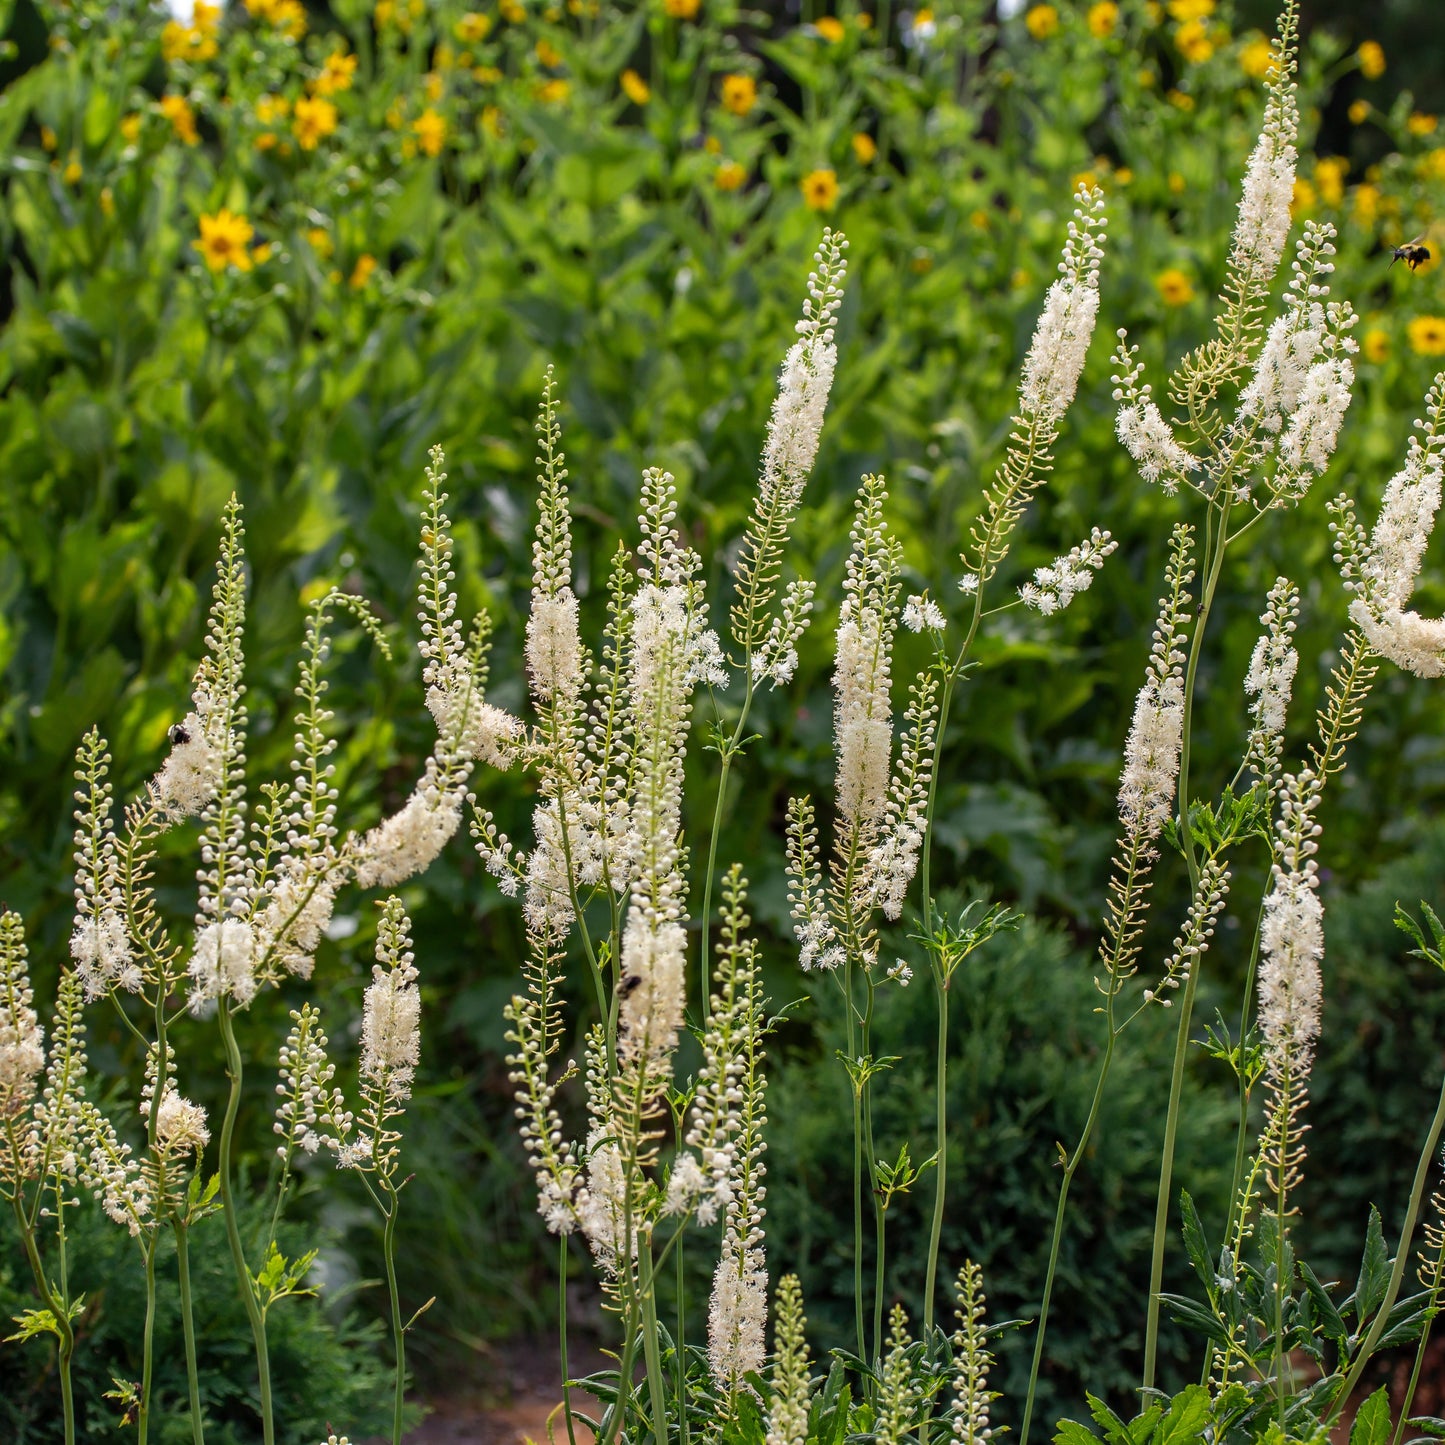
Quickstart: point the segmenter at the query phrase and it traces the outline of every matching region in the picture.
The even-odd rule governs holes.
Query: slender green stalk
[[[1416,1393],[1426,1351],[1431,1334],[1433,1319],[1427,1319],[1419,1339],[1408,1385],[1391,1445],[1399,1445]]]
[[[186,1363],[189,1404],[194,1445],[204,1445],[204,1425],[199,1390],[199,1379],[189,1263],[188,1238],[188,1225],[178,1217],[173,1216],[172,1223],[176,1244],[180,1305]]]
[[[661,1363],[653,1268],[651,1236],[642,1240],[638,1255],[640,1298],[643,1321],[643,1344],[650,1394],[654,1445],[667,1445],[666,1390]]]
[[[564,1415],[570,1445],[576,1445],[575,1427],[572,1412],[568,1342],[566,1289],[567,1267],[567,1235],[559,1232],[558,1299],[558,1326]]]
[[[231,1018],[229,1002],[223,997],[217,1011],[227,1058],[227,1068],[230,1086],[220,1139],[219,1158],[219,1186],[229,1243],[240,1292],[251,1330],[256,1357],[264,1445],[276,1445],[265,1318],[260,1309],[240,1234],[232,1175],[232,1159],[235,1127],[240,1101],[243,1076],[243,1065]]]
[[[680,1225],[669,1246],[676,1249],[675,1265],[676,1309],[675,1351],[677,1388],[677,1403],[680,1437],[680,1445],[688,1445],[689,1435],[686,1407],[686,1382],[687,1378],[685,1345],[686,1313],[684,1254],[681,1238],[686,1220]]]
[[[860,1360],[866,1359],[866,1344],[863,1283],[862,1158],[862,1107],[860,1086],[851,1071],[848,1075],[852,1106],[853,1143],[852,1178],[853,1182],[854,1294],[857,1355]],[[857,1058],[857,1024],[852,995],[853,960],[848,956],[844,961],[842,986],[847,1024],[848,1054],[851,1061]]]
[[[155,1231],[151,1231],[143,1250],[146,1303],[143,1338],[142,1373],[140,1396],[137,1414],[137,1433],[138,1445],[146,1445],[149,1427],[154,1357],[154,1327],[156,1311],[156,1289],[155,1258],[158,1236]]]
[[[1407,1212],[1387,1289],[1367,1335],[1356,1354],[1347,1375],[1338,1388],[1323,1428],[1330,1429],[1340,1417],[1383,1332],[1389,1315],[1395,1304],[1409,1259],[1414,1229],[1419,1217],[1429,1175],[1445,1126],[1445,1081],[1424,1147],[1420,1155]]]
[[[396,1222],[399,1211],[399,1197],[389,1180],[383,1180],[389,1198],[389,1207],[386,1211],[383,1235],[383,1248],[387,1280],[395,1360],[395,1375],[393,1399],[392,1445],[401,1445],[402,1435],[405,1380],[405,1328],[402,1322],[394,1256],[394,1243]]]
[[[1201,968],[1198,958],[1191,967],[1179,1003],[1179,1013],[1159,1177],[1147,1308],[1143,1389],[1151,1389],[1155,1383],[1163,1267],[1171,1202],[1172,1174],[1192,1014]],[[1227,529],[1232,494],[1226,491],[1216,534],[1208,539],[1211,548],[1210,565],[1191,641],[1184,686],[1184,711],[1178,787],[1179,831],[1189,875],[1191,894],[1198,889],[1200,870],[1189,825],[1190,797],[1190,760],[1194,691],[1204,636],[1230,538]]]
[[[58,1298],[50,1288],[31,1226],[21,1201],[18,1184],[12,1202],[22,1241],[38,1293],[56,1323],[58,1335],[57,1358],[62,1397],[62,1407],[66,1445],[75,1445],[76,1436],[71,1364],[74,1348],[74,1334],[67,1307],[68,1301]],[[20,1157],[16,1148],[12,1157]]]
[[[938,977],[937,982],[937,1035],[935,1069],[935,1127],[936,1131],[935,1190],[925,1282],[924,1327],[926,1333],[933,1323],[937,1271],[946,1194],[947,1172],[947,1088],[950,978]]]

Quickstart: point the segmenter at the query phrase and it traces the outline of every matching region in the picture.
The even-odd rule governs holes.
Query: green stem
[[[405,1329],[402,1322],[394,1256],[395,1227],[399,1209],[399,1197],[388,1181],[383,1181],[389,1196],[389,1207],[385,1216],[383,1243],[395,1359],[395,1376],[393,1402],[392,1445],[401,1445],[402,1435],[405,1380]]]
[[[143,1355],[141,1387],[137,1418],[138,1445],[145,1445],[148,1438],[154,1357],[154,1329],[156,1306],[155,1252],[159,1235],[152,1231],[143,1250],[146,1300],[143,1339]]]
[[[570,1445],[576,1445],[575,1428],[572,1413],[568,1343],[566,1290],[568,1237],[563,1233],[558,1235],[559,1249],[558,1282],[558,1324],[564,1415]]]
[[[668,1247],[676,1246],[675,1269],[676,1309],[677,1313],[675,1343],[677,1390],[677,1406],[680,1435],[680,1445],[688,1445],[689,1435],[686,1407],[686,1365],[685,1346],[686,1308],[684,1254],[681,1240],[685,1219]]]
[[[875,1284],[874,1295],[875,1303],[874,1326],[875,1359],[882,1360],[882,1304],[885,1288],[885,1237],[886,1207],[875,1207]]]
[[[654,1445],[668,1445],[665,1407],[666,1389],[661,1364],[652,1254],[652,1243],[650,1235],[641,1241],[639,1252],[639,1281],[643,1322],[643,1343],[651,1404]]]
[[[24,1209],[17,1184],[12,1203],[24,1248],[38,1294],[57,1325],[57,1359],[61,1389],[65,1439],[66,1445],[75,1445],[76,1435],[71,1363],[74,1350],[74,1333],[67,1306],[68,1300],[57,1298],[49,1286],[34,1234]],[[19,1151],[11,1128],[12,1158],[19,1158]]]
[[[1344,1381],[1339,1387],[1324,1426],[1326,1430],[1332,1428],[1345,1407],[1384,1330],[1389,1315],[1396,1301],[1410,1255],[1414,1229],[1418,1219],[1429,1175],[1445,1125],[1445,1082],[1441,1093],[1425,1144],[1420,1156],[1404,1223],[1386,1294]]]
[[[275,1436],[265,1319],[260,1309],[241,1238],[231,1170],[235,1127],[240,1101],[243,1076],[243,1066],[232,1023],[229,1001],[224,998],[220,1002],[218,1017],[226,1053],[230,1086],[221,1134],[219,1152],[219,1190],[222,1201],[228,1240],[242,1300],[251,1330],[256,1358],[264,1445],[275,1445]]]
[[[199,1379],[189,1265],[188,1236],[188,1225],[178,1217],[173,1216],[172,1224],[176,1242],[180,1304],[186,1363],[188,1392],[194,1445],[204,1445],[204,1425],[199,1392]]]
[[[1036,1398],[1037,1385],[1043,1354],[1052,1293],[1056,1276],[1068,1196],[1072,1180],[1085,1154],[1098,1119],[1117,1036],[1111,1017],[1109,1034],[1089,1112],[1078,1144],[1065,1165],[1057,1204],[1045,1281],[1040,1308],[1035,1346],[1031,1366],[1023,1420],[1019,1436],[1020,1445],[1027,1445]]]
[[[861,1087],[850,1072],[848,1077],[852,1102],[853,1148],[854,1297],[857,1355],[860,1360],[866,1360],[866,1345],[863,1278],[862,1165],[862,1112]],[[846,1014],[849,1059],[857,1061],[857,1038],[856,1019],[852,995],[852,980],[853,964],[850,956],[844,962],[843,988]]]
[[[1192,1014],[1201,968],[1198,957],[1189,972],[1180,1003],[1156,1206],[1147,1309],[1143,1389],[1151,1389],[1155,1383],[1163,1269],[1171,1200],[1172,1175],[1185,1067],[1187,1059]],[[1209,546],[1210,567],[1193,633],[1184,684],[1184,710],[1178,787],[1179,831],[1189,875],[1191,897],[1197,892],[1200,873],[1189,823],[1189,778],[1194,690],[1203,639],[1229,541],[1227,527],[1231,498],[1226,492],[1216,538],[1211,534]]]
[[[716,867],[716,854],[732,761],[741,747],[741,740],[753,699],[754,685],[750,653],[745,662],[746,672],[745,693],[739,718],[731,738],[720,747],[721,764],[718,788],[710,837],[700,921],[700,977],[699,1016],[705,1018],[710,992],[710,966],[709,962],[712,888]]]
[[[1431,1331],[1433,1320],[1427,1319],[1420,1336],[1409,1382],[1396,1428],[1390,1445],[1399,1445],[1416,1392]]]
[[[924,1309],[924,1335],[933,1325],[937,1272],[945,1203],[947,1172],[947,1091],[949,1007],[949,978],[942,976],[937,979],[938,1006],[935,1072],[936,1118],[935,1192],[925,1282]]]

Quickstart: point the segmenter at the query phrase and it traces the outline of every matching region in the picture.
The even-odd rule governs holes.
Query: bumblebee
[[[1422,244],[1425,238],[1423,233],[1413,240],[1394,249],[1390,267],[1397,261],[1404,261],[1412,272],[1431,259],[1432,254],[1429,248]]]
[[[168,738],[172,745],[182,746],[190,742],[190,732],[183,724],[175,724],[168,731]]]

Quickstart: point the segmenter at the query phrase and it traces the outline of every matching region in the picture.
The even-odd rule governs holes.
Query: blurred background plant
[[[826,221],[847,227],[852,273],[829,425],[797,539],[827,596],[836,592],[851,489],[865,470],[889,474],[893,527],[920,581],[944,579],[1005,441],[1012,387],[1080,175],[1104,187],[1111,214],[1103,321],[1143,335],[1152,367],[1199,341],[1222,270],[1238,172],[1258,124],[1269,14],[1200,0],[995,6],[968,0],[905,11],[887,2],[770,13],[719,0],[600,3],[248,0],[189,12],[12,0],[0,84],[0,898],[28,915],[41,981],[69,931],[69,759],[92,721],[141,777],[185,703],[222,506],[233,488],[247,505],[254,628],[248,680],[263,767],[290,745],[277,720],[299,636],[297,598],[355,585],[395,618],[408,607],[417,478],[429,444],[448,451],[463,606],[495,615],[494,700],[519,706],[536,395],[554,361],[567,429],[583,608],[596,610],[618,525],[633,513],[642,466],[669,467],[699,551],[723,559],[750,505],[774,364],[795,314],[797,277]],[[1099,524],[1122,542],[1085,606],[1033,630],[1006,615],[984,638],[937,810],[948,869],[1049,919],[1048,928],[993,945],[968,978],[957,1027],[956,1163],[974,1201],[945,1244],[982,1262],[1000,1313],[1025,1313],[1054,1192],[1050,1168],[1026,1135],[1071,1138],[1084,1104],[1088,935],[1100,913],[1122,726],[1143,663],[1169,504],[1139,487],[1115,442],[1104,346],[1097,346],[1070,419],[1046,521],[1011,562],[1020,579]],[[416,1365],[434,1374],[537,1319],[539,1234],[509,1116],[500,1016],[522,952],[516,927],[459,846],[406,894],[433,1012],[409,1146],[416,1168],[404,1289],[448,1294],[415,1332]],[[1398,3],[1308,31],[1300,72],[1307,142],[1295,209],[1341,227],[1335,287],[1362,311],[1360,388],[1331,478],[1372,507],[1445,342],[1438,264],[1389,266],[1391,248],[1422,233],[1437,258],[1445,241],[1445,138],[1429,88],[1445,70],[1438,19]],[[1445,723],[1418,682],[1383,681],[1345,787],[1329,801],[1331,973],[1314,1124],[1349,1108],[1358,1152],[1305,1213],[1306,1251],[1348,1259],[1368,1202],[1399,1199],[1421,1105],[1390,1049],[1408,1041],[1426,1074],[1439,1051],[1383,906],[1353,912],[1348,893],[1428,872],[1445,845],[1430,821],[1445,790]],[[1138,1345],[1139,1240],[1107,1223],[1153,1186],[1130,1120],[1149,1119],[1157,1082],[1140,1073],[1119,1090],[1073,1248],[1117,1260],[1119,1290],[1059,1327],[1053,1404],[1128,1378]],[[768,718],[719,853],[757,859],[755,913],[785,937],[779,816],[785,796],[819,786],[830,767],[825,629],[814,629],[799,664],[806,706]],[[351,741],[338,766],[381,761],[377,812],[400,801],[429,741],[395,700],[417,665],[342,652],[333,695]],[[775,1158],[816,1159],[840,1125],[827,1012],[786,1027],[773,1121]],[[847,1314],[842,1212],[823,1183],[774,1169],[774,1223],[820,1322]],[[1312,548],[1288,560],[1304,586],[1298,718],[1315,707],[1342,608],[1327,582],[1326,487],[1306,503]],[[1239,598],[1261,596],[1282,560],[1267,520],[1226,577],[1221,677],[1242,675],[1255,639]],[[370,921],[339,918],[317,976],[354,1017],[369,958]],[[334,1279],[370,1279],[378,1257],[361,1213],[331,1204]],[[1202,1165],[1230,1084],[1202,1060],[1191,1150]],[[928,1086],[911,1056],[889,1097],[919,1102],[881,1132],[925,1141]],[[317,1307],[313,1345],[377,1389],[347,1327]],[[789,943],[764,949],[775,1002],[801,994]],[[897,1205],[899,1279],[917,1280],[920,1264],[906,1198]],[[924,1039],[928,1020],[913,998],[898,1004],[898,1037]],[[1206,711],[1196,725],[1196,756],[1226,765]],[[525,805],[482,794],[506,830]],[[43,1383],[0,1373],[21,1407]],[[125,1345],[98,1325],[87,1343],[97,1355]],[[10,1349],[0,1372],[36,1366]]]

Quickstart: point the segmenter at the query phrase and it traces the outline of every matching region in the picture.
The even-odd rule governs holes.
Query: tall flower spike
[[[360,1074],[364,1082],[376,1085],[392,1103],[400,1103],[409,1098],[420,1047],[420,1001],[410,937],[410,924],[400,899],[393,897],[386,899],[379,919],[372,981],[364,995]]]
[[[952,1435],[956,1445],[985,1445],[995,1432],[989,1423],[990,1406],[1000,1395],[988,1389],[988,1374],[994,1359],[988,1348],[982,1270],[970,1259],[960,1269],[955,1286],[959,1329],[954,1336],[955,1375],[954,1379],[955,1413]]]
[[[889,1347],[883,1359],[879,1386],[880,1396],[876,1438],[883,1445],[902,1445],[913,1423],[913,1416],[923,1394],[910,1353],[912,1342],[907,1326],[906,1315],[901,1304],[894,1304],[890,1313]]]
[[[1033,581],[1019,587],[1019,598],[1028,606],[1047,616],[1066,608],[1079,593],[1089,589],[1096,574],[1118,546],[1109,531],[1094,527],[1088,540],[1070,550],[1068,554],[1059,557],[1049,566],[1036,569]]]
[[[76,918],[70,942],[71,956],[89,999],[99,998],[114,986],[135,993],[143,984],[142,970],[134,959],[126,926],[116,842],[112,829],[108,751],[97,730],[93,728],[83,738],[78,756],[76,776],[82,787],[77,792],[76,829],[74,837]]]
[[[803,1310],[801,1286],[796,1275],[788,1274],[779,1281],[776,1292],[775,1359],[767,1424],[766,1445],[806,1445],[812,1389],[809,1374],[809,1350],[806,1337],[807,1323]]]
[[[1256,644],[1245,683],[1245,692],[1255,698],[1249,709],[1256,722],[1249,739],[1246,763],[1260,778],[1270,782],[1278,769],[1283,745],[1283,735],[1298,659],[1293,640],[1299,609],[1299,591],[1288,578],[1278,577],[1268,596],[1267,606],[1259,621],[1266,627]]]
[[[84,996],[82,986],[74,970],[63,970],[59,984],[44,1089],[34,1108],[40,1152],[34,1172],[43,1178],[73,1181],[77,1176],[84,1080],[88,1069],[83,1011]]]
[[[44,1035],[34,1006],[28,968],[28,952],[21,915],[8,910],[0,918],[0,1120],[14,1120],[27,1112],[36,1093],[36,1080],[45,1066]]]

